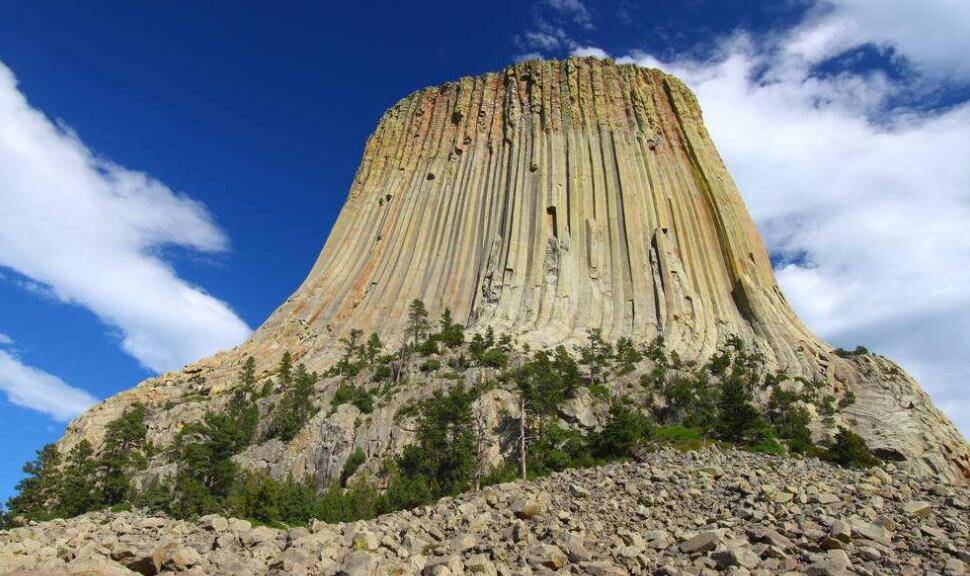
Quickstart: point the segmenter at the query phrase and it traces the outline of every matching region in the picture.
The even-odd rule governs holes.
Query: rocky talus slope
[[[342,211],[307,279],[243,346],[143,383],[100,404],[72,423],[60,444],[63,453],[85,438],[98,450],[107,424],[137,401],[148,408],[151,441],[158,443],[224,401],[245,358],[255,357],[260,378],[268,379],[285,350],[311,370],[326,371],[340,353],[339,339],[354,329],[377,332],[393,349],[403,342],[408,303],[415,298],[426,302],[433,318],[448,307],[458,322],[479,333],[490,327],[534,348],[582,342],[588,329],[600,329],[610,341],[625,335],[642,344],[660,336],[678,357],[703,363],[729,336],[736,335],[764,355],[770,367],[817,384],[838,399],[851,392],[857,401],[843,410],[844,420],[879,453],[903,461],[915,471],[956,483],[970,475],[970,447],[914,380],[888,360],[869,354],[843,359],[802,325],[776,284],[767,251],[705,127],[698,101],[681,81],[660,71],[591,58],[529,62],[411,93],[385,113],[369,141]],[[351,430],[348,446],[312,448],[339,464],[355,445],[380,458],[399,443],[390,440],[391,427]],[[295,475],[334,467],[313,461],[307,445],[293,444],[283,448],[303,463],[289,471]],[[332,381],[323,398],[339,384]]]
[[[53,521],[0,533],[0,574],[89,575],[161,574],[280,575],[486,574],[732,574],[737,575],[942,574],[952,576],[965,574],[970,563],[970,490],[943,484],[929,485],[889,464],[860,472],[836,468],[815,460],[787,459],[711,448],[698,452],[659,451],[649,454],[640,462],[564,472],[530,483],[503,484],[418,509],[386,515],[373,521],[339,525],[318,523],[284,530],[252,526],[249,522],[210,515],[192,523],[130,513],[95,512],[67,521]]]

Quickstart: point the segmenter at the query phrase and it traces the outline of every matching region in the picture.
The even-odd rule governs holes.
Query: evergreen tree
[[[587,345],[579,348],[580,358],[580,363],[587,367],[591,384],[599,384],[603,373],[609,365],[613,357],[613,350],[612,345],[605,341],[602,336],[602,331],[597,328],[587,330],[588,340]]]
[[[473,409],[473,398],[463,386],[459,385],[444,395],[440,390],[422,403],[416,434],[416,443],[407,447],[394,463],[393,478],[387,492],[387,505],[393,508],[424,503],[445,495],[455,495],[469,488],[473,479],[476,465],[476,436]]]
[[[358,446],[351,454],[345,462],[341,473],[340,480],[341,486],[346,486],[349,479],[366,460],[366,456],[362,448]]]
[[[90,443],[85,439],[77,443],[70,452],[66,460],[61,481],[57,489],[57,502],[54,509],[57,516],[67,518],[75,516],[98,508],[101,504],[101,498],[97,485],[97,464],[93,457],[93,450]]]
[[[147,429],[145,422],[145,408],[142,404],[136,403],[124,412],[122,416],[108,424],[101,455],[97,463],[99,470],[101,494],[101,504],[111,506],[128,499],[130,490],[129,474],[133,468],[141,469],[147,465],[147,459],[142,452],[146,439]]]
[[[822,455],[823,459],[844,467],[859,468],[869,467],[878,463],[878,459],[873,455],[862,437],[846,428],[841,428],[837,433],[833,442]]]
[[[240,384],[244,387],[252,391],[256,383],[255,360],[252,356],[248,356],[240,372]]]
[[[364,357],[368,366],[372,366],[379,361],[383,353],[384,346],[379,336],[376,332],[372,332],[367,341],[364,348]]]
[[[61,477],[59,469],[61,462],[61,454],[55,444],[49,444],[38,450],[35,459],[24,464],[22,471],[28,475],[16,485],[17,495],[7,501],[8,515],[11,521],[21,519],[41,521],[54,517],[51,509],[57,498]]]
[[[454,323],[450,309],[446,308],[442,313],[439,322],[440,328],[436,338],[446,346],[450,348],[456,348],[462,345],[464,341],[464,327],[460,324]]]
[[[563,346],[559,346],[552,355],[546,350],[536,351],[532,358],[517,371],[516,378],[520,393],[525,399],[528,412],[541,421],[556,416],[558,409],[562,402],[574,396],[579,382],[579,368]]]
[[[349,377],[355,376],[366,364],[365,356],[366,352],[365,348],[360,342],[363,332],[358,329],[352,329],[348,336],[341,338],[340,341],[344,347],[344,353],[342,357],[335,367],[335,373]]]
[[[697,371],[691,374],[679,374],[668,380],[663,390],[666,401],[666,408],[661,411],[662,420],[668,424],[675,424],[704,429],[708,429],[713,427],[717,418],[717,393],[706,372],[702,371]]]
[[[291,380],[292,362],[292,357],[290,351],[285,351],[282,356],[278,369],[279,380],[283,387],[289,386]]]
[[[618,370],[621,375],[626,374],[635,370],[637,364],[643,359],[643,355],[631,339],[626,337],[622,337],[617,340],[615,347],[615,358],[618,365]]]
[[[291,379],[291,384],[274,409],[273,416],[268,429],[269,438],[279,438],[284,441],[288,441],[295,437],[296,435],[316,412],[312,399],[315,384],[318,379],[317,373],[307,372],[304,366],[300,363]]]
[[[258,410],[249,391],[241,387],[236,390],[223,412],[207,412],[201,422],[188,425],[182,429],[176,438],[176,450],[178,466],[174,487],[174,501],[170,509],[179,516],[188,517],[220,511],[235,484],[238,470],[231,458],[252,443],[258,419]],[[286,363],[281,362],[281,378],[291,379],[288,358]],[[302,372],[302,366],[297,369],[297,382]],[[244,368],[241,378],[246,378]],[[299,388],[298,384],[289,389]]]
[[[752,403],[752,394],[750,383],[746,381],[742,374],[734,373],[723,382],[721,388],[721,396],[718,406],[718,417],[715,427],[717,438],[736,443],[756,443],[768,437],[768,429],[760,412]]]
[[[610,419],[601,431],[594,436],[592,444],[595,456],[602,459],[608,459],[627,458],[635,456],[638,450],[652,435],[653,426],[649,419],[636,410],[619,401],[614,401],[610,410]]]
[[[413,349],[419,348],[427,336],[429,329],[428,312],[423,302],[419,299],[415,299],[410,303],[409,310],[407,328],[407,332],[410,336]]]

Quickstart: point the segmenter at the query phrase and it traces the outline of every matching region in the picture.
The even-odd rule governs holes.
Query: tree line
[[[830,444],[818,447],[811,441],[809,405],[818,405],[826,418],[834,414],[834,397],[821,396],[812,382],[783,385],[794,378],[765,370],[762,356],[747,349],[739,338],[730,338],[706,364],[695,366],[666,351],[662,338],[641,346],[626,337],[609,343],[598,330],[589,330],[587,342],[571,353],[563,345],[551,350],[515,350],[509,336],[497,337],[491,327],[466,341],[464,329],[446,308],[433,330],[425,304],[415,299],[409,308],[405,342],[390,354],[375,333],[364,341],[362,331],[352,330],[342,341],[345,353],[326,375],[343,377],[330,406],[351,403],[363,413],[372,412],[376,396],[408,381],[410,368],[432,373],[445,365],[455,374],[474,366],[490,369],[492,377],[469,388],[460,383],[435,393],[397,415],[413,424],[414,442],[399,455],[385,458],[379,467],[382,490],[366,477],[352,480],[368,458],[359,447],[348,458],[338,481],[321,493],[309,479],[276,480],[263,473],[243,470],[232,458],[251,445],[274,438],[290,442],[316,413],[314,387],[319,378],[284,352],[274,376],[257,389],[254,358],[246,358],[227,406],[178,431],[173,445],[164,448],[177,471],[166,478],[143,473],[158,449],[147,441],[146,407],[136,404],[108,426],[101,453],[95,455],[89,442],[82,440],[64,457],[52,444],[41,449],[36,460],[26,463],[17,495],[7,502],[6,522],[68,517],[96,509],[136,507],[162,511],[183,519],[216,512],[270,524],[300,524],[314,518],[330,521],[349,521],[424,504],[491,483],[540,476],[568,468],[591,466],[631,457],[659,445],[694,447],[710,441],[762,452],[817,456],[844,466],[869,466],[876,461],[862,439],[847,429],[838,430]],[[515,391],[519,399],[517,413],[504,415],[499,441],[511,457],[496,468],[487,468],[483,454],[493,432],[485,428],[478,398],[496,385]],[[610,406],[606,422],[595,430],[561,423],[562,406],[584,389]],[[650,360],[651,370],[638,377],[642,401],[610,392],[609,380],[634,372],[642,361]],[[261,422],[259,403],[278,391]],[[756,392],[770,393],[766,405],[755,401]],[[136,487],[130,480],[136,475],[152,478]]]

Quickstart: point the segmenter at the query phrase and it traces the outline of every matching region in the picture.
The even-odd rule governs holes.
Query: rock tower
[[[63,442],[69,445],[84,435],[97,443],[104,425],[133,401],[161,404],[189,378],[204,379],[207,392],[216,396],[248,354],[256,358],[260,370],[270,370],[285,349],[312,368],[326,369],[338,354],[338,339],[353,329],[378,332],[391,345],[401,342],[410,300],[423,299],[433,315],[447,307],[457,320],[476,332],[489,326],[535,348],[582,342],[593,327],[612,340],[623,335],[643,343],[662,335],[668,348],[686,359],[706,360],[727,337],[737,335],[764,354],[770,366],[824,385],[839,395],[851,390],[857,400],[841,416],[884,456],[896,458],[921,471],[956,481],[970,474],[970,450],[958,431],[933,405],[919,385],[889,361],[873,354],[842,358],[801,323],[777,286],[765,246],[705,127],[697,100],[681,81],[660,71],[593,59],[524,62],[500,71],[416,91],[386,111],[370,139],[341,213],[315,265],[299,289],[241,347],[144,383],[101,404],[72,423]]]

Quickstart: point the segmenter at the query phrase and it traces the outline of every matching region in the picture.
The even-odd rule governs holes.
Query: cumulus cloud
[[[574,48],[570,54],[570,56],[585,57],[607,58],[608,56],[605,50],[597,47],[587,46]]]
[[[97,401],[94,397],[82,390],[69,386],[57,377],[35,368],[25,365],[13,355],[0,349],[0,390],[4,390],[10,403],[48,414],[57,420],[66,421],[78,415]],[[13,345],[13,340],[7,335],[0,333],[0,346]]]
[[[592,17],[586,5],[580,0],[545,0],[545,4],[554,11],[563,17],[571,20],[576,24],[586,29],[593,29]]]
[[[842,47],[869,43],[892,50],[901,55],[921,73],[940,79],[954,76],[963,81],[970,80],[970,60],[966,56],[970,51],[970,36],[967,32],[970,21],[970,4],[964,0],[935,0],[928,2],[914,2],[910,0],[824,0],[817,5],[812,18],[803,26],[808,30],[825,30],[829,34],[830,52]]]
[[[970,133],[970,102],[934,111],[897,109],[889,105],[894,95],[914,80],[928,82],[942,71],[958,72],[961,64],[934,48],[941,43],[965,44],[970,13],[945,0],[920,9],[933,14],[907,19],[904,2],[827,2],[794,29],[762,39],[739,33],[725,40],[714,58],[699,61],[690,57],[663,61],[639,52],[620,59],[663,69],[682,77],[698,94],[708,127],[777,261],[777,276],[789,300],[809,326],[834,343],[849,346],[861,343],[900,362],[918,377],[937,402],[967,434],[970,430],[970,406],[964,384],[970,376],[966,344],[970,339]],[[819,75],[818,65],[874,41],[893,50],[897,57],[913,63],[916,76],[893,80],[877,70]],[[946,17],[960,20],[934,30],[924,28]],[[891,13],[894,25],[886,28],[879,8]],[[942,37],[915,42],[921,31]]]
[[[520,61],[535,58],[542,58],[544,54],[582,49],[581,43],[574,38],[575,34],[587,33],[595,28],[591,12],[581,0],[539,0],[531,5],[532,27],[514,36],[513,41],[520,53],[514,56],[513,60]]]
[[[128,170],[95,155],[76,136],[32,108],[18,88],[14,74],[0,62],[0,190],[0,266],[16,272],[14,282],[34,287],[55,300],[88,308],[120,335],[122,348],[150,370],[161,371],[177,368],[188,362],[241,342],[250,332],[248,327],[226,304],[180,278],[160,250],[169,245],[204,252],[217,252],[227,249],[228,241],[201,203],[174,192],[144,173]],[[7,386],[28,382],[27,376],[45,384],[37,390],[56,390],[62,383],[52,376],[21,366],[8,356],[4,364],[16,377],[7,376]],[[72,403],[80,406],[82,399],[74,396]]]

